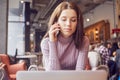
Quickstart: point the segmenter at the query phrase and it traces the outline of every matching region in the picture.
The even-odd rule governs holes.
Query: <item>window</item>
[[[21,5],[23,7],[19,7],[21,6],[19,5],[23,3],[19,3],[21,2],[15,0],[15,4],[17,5],[15,5],[10,1],[9,5],[9,9],[8,14],[9,12],[8,19],[8,39],[7,43],[8,43],[7,51],[8,55],[14,56],[15,54],[16,49],[18,49],[18,55],[20,55],[24,54],[25,50],[24,44],[25,46],[24,42],[25,43],[24,37],[25,29],[24,21],[24,17],[23,13],[24,7],[25,6]]]

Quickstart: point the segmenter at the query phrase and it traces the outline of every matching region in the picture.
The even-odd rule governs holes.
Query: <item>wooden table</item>
[[[15,57],[17,58],[36,58],[37,56],[33,54],[29,55],[19,55]]]

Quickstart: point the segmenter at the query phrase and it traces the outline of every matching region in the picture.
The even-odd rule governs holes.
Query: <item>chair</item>
[[[11,80],[16,80],[16,73],[17,71],[26,70],[26,63],[24,62],[14,64],[10,64],[10,60],[8,55],[6,54],[0,54],[0,58],[1,62],[5,64],[6,65],[5,69],[8,74],[8,75],[10,79]]]

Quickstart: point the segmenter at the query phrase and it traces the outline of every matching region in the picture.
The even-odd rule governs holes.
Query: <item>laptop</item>
[[[16,75],[16,80],[107,80],[107,72],[104,70],[90,71],[91,70],[76,71],[70,71],[64,70],[66,71],[18,71]]]

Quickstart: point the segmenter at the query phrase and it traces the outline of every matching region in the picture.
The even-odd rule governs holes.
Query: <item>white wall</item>
[[[7,53],[7,0],[0,0],[0,53]]]
[[[91,10],[88,14],[87,12],[84,16],[84,26],[86,27],[99,21],[104,20],[108,20],[110,23],[110,33],[111,31],[115,26],[113,25],[115,25],[114,22],[114,9],[113,11],[114,7],[113,9],[113,3],[111,2],[107,2],[109,1],[106,2],[101,5],[100,5],[93,10]],[[90,20],[88,23],[86,20],[86,18],[89,18]]]

